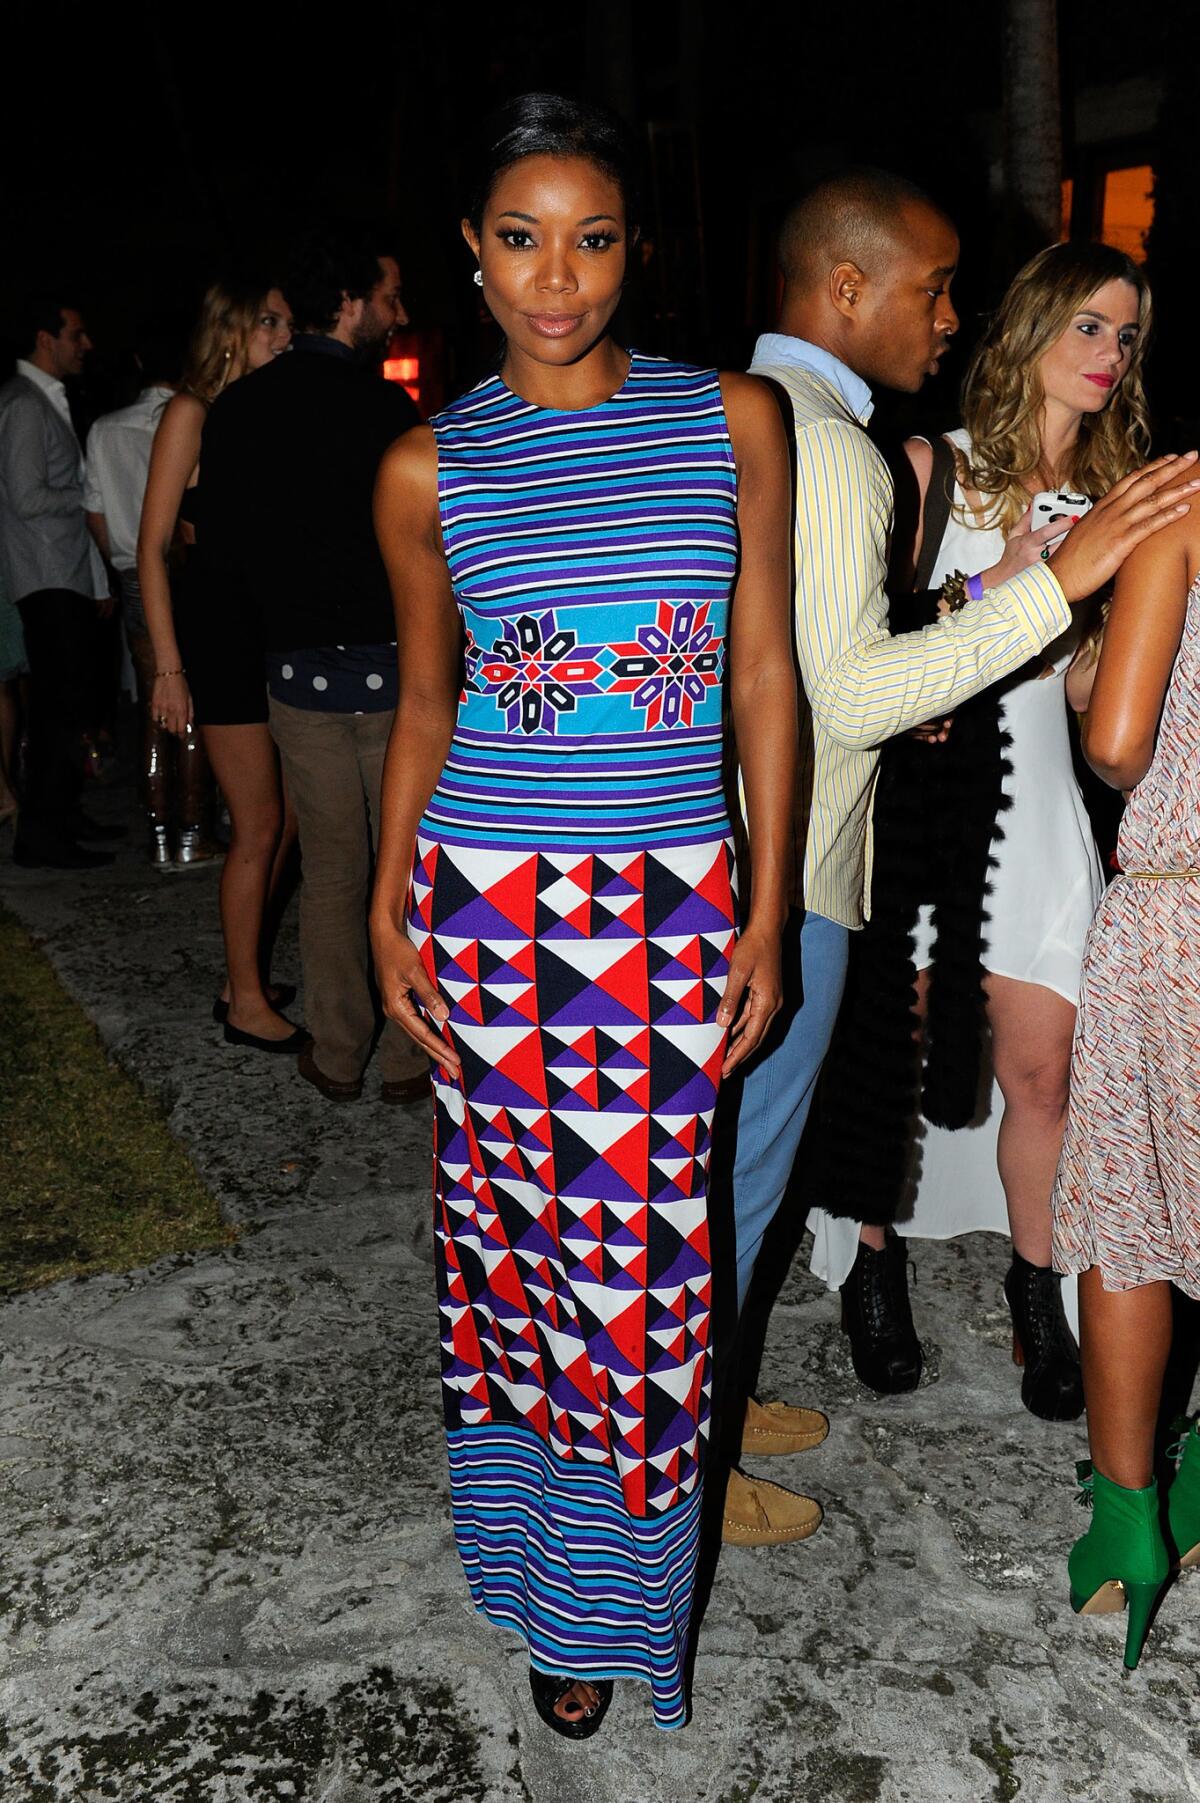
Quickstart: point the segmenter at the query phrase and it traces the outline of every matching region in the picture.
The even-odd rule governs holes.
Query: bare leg
[[[995,1073],[1005,1104],[998,1140],[998,1168],[1007,1203],[1014,1249],[1031,1264],[1044,1268],[1051,1263],[1050,1199],[1065,1125],[1075,1008],[1047,987],[989,974],[985,980]]]
[[[285,1038],[294,1030],[271,1006],[263,988],[261,973],[261,940],[268,887],[279,844],[283,815],[277,753],[265,723],[202,728],[208,759],[228,805],[232,829],[231,840],[221,876],[220,902],[229,984],[229,1025],[264,1038]]]
[[[281,830],[269,877],[261,951],[261,966],[265,980],[270,974],[274,942],[286,903],[295,886],[288,882],[289,869],[296,846],[298,830],[297,818],[288,793],[281,768],[280,779],[283,811]]]
[[[260,947],[260,971],[265,993],[272,1003],[276,1000],[278,989],[270,980],[274,944],[282,917],[295,886],[290,879],[290,870],[298,832],[296,816],[287,793],[286,782],[280,769],[283,798],[283,825],[269,876]],[[221,999],[227,1003],[231,1000],[228,978],[221,989]]]
[[[1142,1489],[1152,1482],[1155,1433],[1172,1333],[1170,1286],[1161,1281],[1122,1291],[1105,1291],[1097,1267],[1083,1274],[1079,1281],[1082,1368],[1093,1466],[1109,1480],[1127,1489]]]
[[[916,1002],[913,1011],[917,1024],[914,1030],[914,1036],[919,1038],[923,1033],[928,1003],[928,994],[930,971],[926,968],[916,972]],[[862,1224],[860,1228],[859,1242],[874,1251],[882,1251],[886,1244],[886,1232],[882,1226]]]

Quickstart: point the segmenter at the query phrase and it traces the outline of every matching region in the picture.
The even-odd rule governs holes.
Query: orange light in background
[[[1153,221],[1153,170],[1149,164],[1107,171],[1104,181],[1101,237],[1105,241],[1140,263],[1145,257],[1145,238]]]
[[[1066,178],[1061,185],[1061,203],[1062,207],[1061,230],[1061,239],[1064,243],[1070,239],[1073,202],[1073,178]]]
[[[420,394],[420,361],[418,357],[389,357],[383,363],[383,374],[386,379],[404,386],[411,399],[419,406]]]

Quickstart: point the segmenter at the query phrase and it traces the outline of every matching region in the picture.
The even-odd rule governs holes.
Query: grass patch
[[[66,993],[50,965],[12,915],[0,907],[0,1296],[67,1277],[140,1267],[163,1255],[226,1244],[236,1239],[181,1146],[170,1135],[162,1111],[125,1072],[109,1062],[95,1028]]]

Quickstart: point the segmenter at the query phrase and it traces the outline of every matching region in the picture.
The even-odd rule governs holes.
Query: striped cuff
[[[1040,650],[1063,632],[1071,623],[1071,610],[1057,579],[1045,564],[1039,562],[1000,587],[989,591],[991,595],[1009,605],[1015,620],[1031,641],[1032,651]]]

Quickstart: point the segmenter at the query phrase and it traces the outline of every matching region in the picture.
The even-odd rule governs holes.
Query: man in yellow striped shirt
[[[850,932],[862,926],[870,902],[872,798],[881,743],[953,709],[1022,665],[1066,630],[1072,605],[1095,593],[1141,539],[1185,510],[1179,482],[1191,474],[1184,461],[1166,462],[1119,486],[1073,529],[1049,561],[1039,555],[1050,532],[1027,535],[984,580],[983,595],[921,632],[891,637],[884,586],[894,501],[891,473],[865,430],[872,409],[870,383],[914,393],[934,371],[959,323],[949,295],[960,249],[953,224],[918,188],[888,173],[864,168],[824,182],[789,212],[780,238],[784,290],[779,331],[759,338],[751,370],[773,384],[793,433],[796,464],[795,631],[809,715],[802,726],[802,793],[797,844],[797,910],[788,928],[791,993],[741,1087],[733,1181],[740,1309],[765,1232],[782,1200],[841,999]],[[806,1537],[822,1519],[816,1502],[733,1472],[725,1505],[725,1538],[745,1545]],[[742,1450],[783,1451],[813,1445],[827,1426],[819,1413],[748,1404]]]

